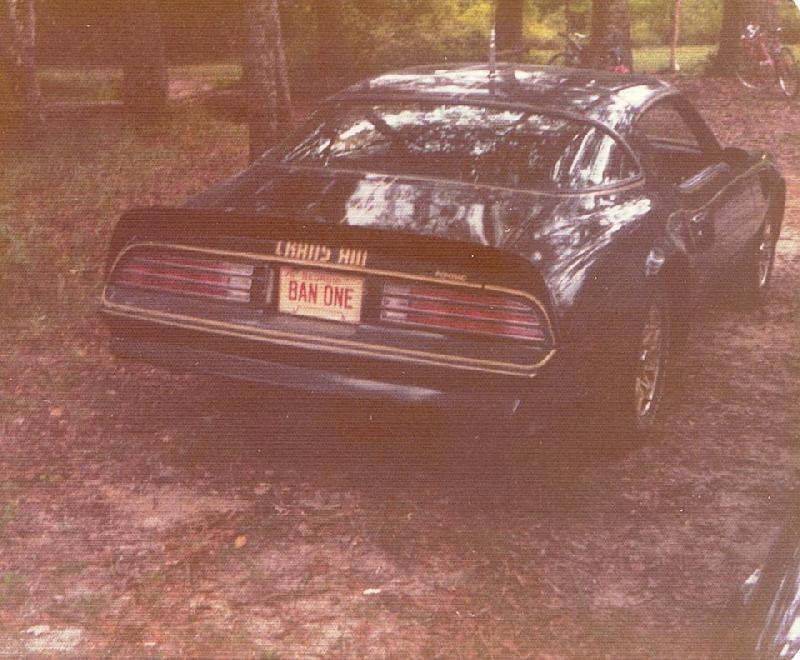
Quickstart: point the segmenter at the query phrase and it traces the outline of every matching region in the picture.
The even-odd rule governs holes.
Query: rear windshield
[[[473,183],[527,189],[579,190],[611,184],[631,178],[638,171],[627,151],[608,133],[590,124],[555,116],[525,111],[462,105],[403,104],[392,104],[336,106],[314,117],[302,131],[270,154],[282,162],[356,169],[391,174],[434,177]]]

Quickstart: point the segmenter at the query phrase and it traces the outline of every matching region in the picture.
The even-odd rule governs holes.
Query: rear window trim
[[[640,159],[622,135],[602,122],[575,113],[521,103],[492,100],[478,100],[460,97],[417,96],[405,95],[358,95],[350,97],[336,97],[330,99],[309,116],[302,126],[292,133],[291,139],[301,132],[306,123],[339,107],[356,106],[397,103],[405,103],[432,106],[448,105],[453,106],[462,105],[532,113],[566,119],[599,129],[622,147],[631,160],[635,171],[632,176],[607,184],[576,189],[561,189],[554,185],[544,188],[504,186],[481,183],[466,182],[448,177],[416,176],[412,173],[400,175],[396,173],[321,165],[306,165],[274,159],[275,163],[288,168],[303,167],[335,171],[357,171],[413,179],[435,179],[465,185],[470,185],[519,191],[527,191],[559,196],[611,191],[645,181],[646,175]],[[267,151],[262,158],[269,161],[281,144]]]

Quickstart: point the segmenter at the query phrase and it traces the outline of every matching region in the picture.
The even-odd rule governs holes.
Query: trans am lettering
[[[333,262],[340,265],[355,266],[366,266],[368,251],[346,248],[332,248],[322,245],[291,241],[279,241],[276,246],[275,255],[289,259],[325,263]]]

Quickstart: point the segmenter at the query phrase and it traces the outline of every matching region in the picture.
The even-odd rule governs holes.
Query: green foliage
[[[783,32],[782,39],[785,43],[800,43],[800,10],[791,3],[785,2],[781,6],[781,11],[780,20]]]
[[[56,326],[61,318],[73,321],[87,314],[87,305],[97,299],[110,231],[122,211],[135,206],[178,203],[245,166],[246,130],[242,126],[215,121],[197,106],[185,105],[175,109],[161,124],[144,131],[128,124],[119,116],[100,113],[50,122],[48,139],[35,149],[14,151],[0,148],[0,167],[4,173],[0,187],[0,324],[29,323],[31,332],[38,318],[46,316],[45,325]]]
[[[367,0],[349,3],[345,20],[351,36],[355,58],[365,73],[386,68],[386,62],[394,61],[401,65],[450,60],[468,60],[483,56],[488,43],[488,33],[491,22],[492,2],[488,0],[465,2],[458,0],[416,0],[375,3]]]
[[[635,49],[634,54],[635,68],[637,72],[656,74],[667,70],[669,62],[670,50],[669,46],[647,46]],[[714,46],[706,45],[681,46],[678,51],[678,60],[682,74],[694,74],[701,73],[706,66],[708,58],[715,50]]]
[[[324,26],[316,26],[315,0],[281,0],[281,10],[289,64],[294,82],[317,72],[317,42],[344,38],[353,46],[353,77],[410,64],[449,60],[472,60],[485,57],[495,0],[324,0],[341,6],[345,34],[333,34]],[[113,4],[103,0],[37,0],[39,35],[37,53],[42,63],[119,63],[119,27]],[[191,0],[171,0],[162,4],[162,20],[167,51],[171,63],[239,62],[242,45],[240,13],[242,0],[216,3],[198,3]],[[570,0],[570,21],[568,26],[564,0],[526,0],[524,33],[538,48],[555,49],[562,45],[561,33],[568,29],[590,32],[591,0]],[[638,46],[668,45],[671,32],[672,0],[630,0],[633,43]],[[681,44],[715,44],[719,35],[723,0],[682,0],[681,25]],[[786,42],[800,42],[800,13],[789,0],[783,0],[781,21]],[[61,86],[67,81],[57,79],[45,81],[51,88]],[[116,93],[113,85],[102,92],[107,97]],[[0,100],[4,93],[0,76]]]
[[[21,606],[26,596],[26,586],[24,577],[18,572],[8,571],[0,575],[0,610],[5,609],[10,610]]]
[[[25,267],[29,262],[28,254],[24,240],[18,230],[0,220],[0,301],[10,301],[15,293],[18,284],[24,283],[24,275]]]

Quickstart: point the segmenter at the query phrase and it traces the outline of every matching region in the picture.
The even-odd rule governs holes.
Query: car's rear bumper
[[[160,365],[174,370],[200,373],[256,383],[277,389],[288,389],[320,395],[395,401],[410,404],[431,405],[459,413],[511,415],[520,410],[539,418],[558,416],[586,397],[586,390],[559,369],[559,362],[549,364],[533,377],[517,377],[478,373],[376,358],[346,357],[321,350],[291,349],[238,338],[220,338],[201,331],[177,329],[144,321],[119,320],[106,316],[111,330],[111,350],[119,356]]]
[[[315,368],[292,365],[215,351],[199,349],[177,344],[119,337],[113,337],[112,351],[121,357],[150,362],[176,370],[194,372],[261,384],[278,389],[288,389],[332,397],[341,396],[361,399],[390,400],[411,404],[424,404],[464,410],[479,408],[482,412],[490,411],[502,415],[512,415],[521,401],[511,392],[447,391],[437,388],[381,381],[373,378],[358,377]]]

